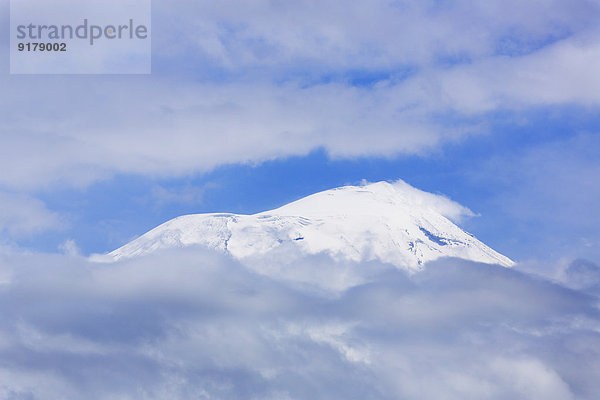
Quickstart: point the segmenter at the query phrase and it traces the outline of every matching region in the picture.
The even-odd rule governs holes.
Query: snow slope
[[[490,248],[452,223],[448,217],[455,219],[471,211],[446,198],[418,190],[401,181],[394,183],[381,182],[360,186],[348,186],[321,192],[291,203],[277,209],[252,215],[221,214],[202,214],[181,216],[163,224],[107,255],[94,257],[98,261],[112,261],[149,254],[157,250],[197,245],[225,252],[240,260],[267,254],[283,245],[292,246],[303,254],[311,255],[325,253],[338,260],[362,261],[377,260],[394,265],[399,268],[417,270],[425,263],[444,256],[457,257],[474,261],[511,266],[514,262]]]

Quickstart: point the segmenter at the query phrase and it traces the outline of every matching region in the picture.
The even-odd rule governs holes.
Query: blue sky
[[[2,64],[2,169],[0,187],[5,213],[0,220],[0,239],[11,247],[55,253],[67,239],[77,244],[83,254],[108,251],[168,219],[186,213],[221,211],[248,213],[266,210],[320,190],[357,182],[402,179],[423,190],[444,194],[481,215],[462,224],[486,243],[517,260],[588,257],[598,261],[600,231],[593,223],[600,194],[593,177],[600,167],[597,66],[600,61],[597,28],[598,5],[588,1],[564,2],[550,1],[539,9],[535,2],[512,2],[510,7],[501,2],[371,2],[344,7],[338,2],[299,4],[267,2],[253,3],[153,2],[153,74],[149,76],[9,76],[7,51]],[[3,12],[4,30],[8,29],[7,13]]]
[[[576,196],[570,199],[577,214],[561,220],[554,215],[561,199],[555,193],[531,193],[537,189],[530,180],[539,179],[538,175],[523,178],[523,173],[513,162],[526,163],[533,151],[554,146],[553,155],[558,150],[558,158],[521,168],[534,168],[547,172],[541,179],[554,179],[554,169],[565,163],[576,172],[594,167],[598,156],[599,137],[589,134],[600,122],[595,113],[570,107],[553,108],[520,113],[501,114],[489,118],[488,132],[446,145],[426,155],[406,155],[387,158],[365,157],[350,159],[331,159],[325,149],[318,148],[303,156],[293,156],[252,165],[232,164],[218,167],[211,172],[166,179],[128,175],[115,176],[84,188],[71,188],[39,193],[47,207],[66,217],[65,227],[23,240],[23,245],[45,251],[55,251],[68,239],[74,240],[83,253],[106,252],[167,220],[183,214],[206,212],[254,213],[274,208],[312,193],[333,187],[370,181],[403,179],[424,190],[445,195],[470,208],[480,216],[462,222],[462,226],[493,247],[517,260],[540,259],[548,261],[562,257],[598,259],[597,248],[590,246],[576,235],[594,240],[598,233],[594,226],[584,226],[590,215],[578,207],[589,207],[592,218],[597,212],[585,197],[588,191],[594,200],[593,183],[561,182],[560,186],[569,185]],[[580,139],[587,148],[570,148],[562,145]],[[541,209],[532,215],[526,212],[532,206]],[[537,204],[543,194],[551,196]],[[490,160],[495,160],[498,165],[490,165]]]

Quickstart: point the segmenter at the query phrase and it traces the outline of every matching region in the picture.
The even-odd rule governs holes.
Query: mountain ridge
[[[250,215],[226,213],[192,214],[178,217],[164,223],[125,245],[105,255],[92,257],[96,261],[113,261],[149,254],[163,249],[185,247],[196,245],[226,253],[241,261],[249,257],[264,256],[283,245],[295,246],[302,254],[310,255],[324,253],[337,260],[348,260],[356,262],[377,260],[411,271],[419,270],[427,262],[442,257],[456,257],[479,262],[498,264],[508,267],[513,266],[513,261],[490,248],[454,224],[450,219],[459,220],[461,216],[474,216],[470,210],[442,196],[421,191],[402,181],[392,183],[380,182],[355,186],[345,186],[316,193],[275,209]]]

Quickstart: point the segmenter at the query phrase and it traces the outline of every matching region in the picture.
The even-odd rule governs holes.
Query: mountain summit
[[[376,260],[394,265],[401,269],[418,270],[425,263],[441,257],[455,257],[481,262],[510,266],[514,263],[508,258],[496,252],[450,221],[465,215],[472,215],[471,211],[444,197],[419,190],[402,181],[393,183],[381,182],[356,186],[346,186],[317,193],[273,210],[251,215],[244,215],[219,213],[187,215],[170,220],[120,248],[104,256],[97,256],[96,260],[112,261],[144,255],[163,249],[183,247],[195,245],[227,253],[238,259],[267,255],[271,251],[291,246],[303,254],[310,255],[325,253],[337,260],[362,261]]]

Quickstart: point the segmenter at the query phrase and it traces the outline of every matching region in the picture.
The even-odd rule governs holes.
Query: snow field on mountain
[[[458,227],[449,220],[472,215],[471,211],[447,198],[418,190],[402,181],[394,183],[381,182],[359,186],[348,186],[317,193],[273,210],[251,215],[223,214],[201,214],[181,216],[165,223],[120,248],[97,260],[111,261],[139,256],[165,249],[198,246],[223,252],[239,260],[258,257],[291,244],[303,255],[326,254],[339,261],[379,261],[392,264],[398,268],[414,271],[421,269],[425,263],[443,257],[456,257],[478,262],[510,266],[514,263],[508,258],[498,253]]]

